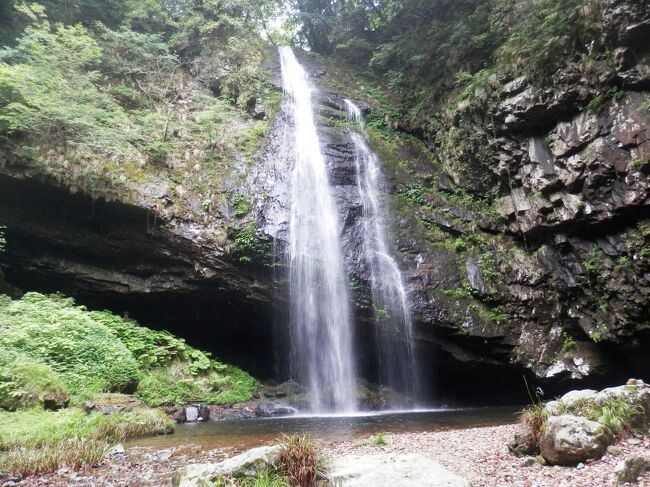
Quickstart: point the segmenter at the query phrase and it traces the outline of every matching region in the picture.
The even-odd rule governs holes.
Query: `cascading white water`
[[[292,142],[295,149],[291,180],[289,240],[289,279],[291,303],[291,360],[292,376],[308,385],[311,393],[311,410],[316,411],[352,411],[356,409],[354,389],[355,367],[353,352],[350,310],[341,247],[336,205],[332,194],[315,124],[312,103],[312,86],[305,71],[289,47],[280,47],[280,56],[284,90],[288,96],[288,115],[293,128]]]
[[[379,361],[378,373],[380,382],[391,387],[405,392],[412,397],[418,397],[417,368],[412,342],[412,320],[408,298],[400,270],[387,245],[387,227],[380,197],[380,187],[382,175],[377,155],[370,148],[366,140],[364,123],[361,109],[348,99],[345,100],[350,118],[358,123],[358,131],[354,131],[350,134],[357,154],[355,158],[358,190],[363,204],[364,248],[366,259],[369,265],[375,320],[379,330],[377,338]]]

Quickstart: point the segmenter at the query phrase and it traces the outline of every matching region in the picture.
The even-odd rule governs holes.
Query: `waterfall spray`
[[[360,108],[349,100],[345,100],[350,118],[358,123],[358,131],[352,132],[351,137],[355,148],[356,156],[355,160],[358,190],[363,204],[364,232],[364,251],[370,270],[372,295],[375,321],[378,329],[377,340],[379,360],[379,378],[381,383],[402,391],[413,397],[418,397],[417,366],[413,349],[412,320],[408,298],[400,270],[387,245],[387,227],[384,216],[385,212],[380,199],[380,186],[382,178],[378,157],[370,148],[366,141],[363,117]]]
[[[314,120],[312,104],[312,86],[305,71],[289,47],[280,47],[280,56],[284,89],[287,95],[287,110],[293,134],[291,140],[295,150],[287,154],[294,159],[291,179],[289,245],[289,278],[291,305],[291,375],[309,386],[311,397],[311,409],[316,412],[329,410],[352,411],[356,409],[354,390],[355,366],[353,354],[351,322],[346,275],[344,270],[336,205],[331,190]]]

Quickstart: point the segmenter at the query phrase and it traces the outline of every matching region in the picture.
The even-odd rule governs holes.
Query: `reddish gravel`
[[[471,481],[473,487],[515,486],[520,487],[584,487],[615,486],[613,471],[617,463],[628,456],[641,454],[650,455],[650,435],[621,442],[618,446],[622,449],[621,455],[606,454],[601,460],[590,462],[582,469],[565,467],[533,465],[525,466],[527,458],[517,458],[508,453],[506,446],[516,431],[517,425],[493,426],[435,432],[386,434],[387,445],[357,447],[355,441],[336,442],[325,444],[325,454],[332,457],[350,453],[356,454],[399,453],[420,453],[436,461],[455,473]],[[134,447],[128,448],[125,454],[109,457],[96,467],[77,472],[64,469],[52,474],[30,477],[18,483],[17,487],[62,487],[66,486],[87,487],[159,487],[171,485],[171,477],[174,470],[189,463],[217,462],[238,452],[218,450],[206,451],[195,445],[187,445],[157,452],[150,448]],[[635,486],[650,487],[650,473],[646,473]]]
[[[606,454],[601,460],[590,462],[582,468],[550,466],[543,466],[536,463],[531,466],[524,466],[527,458],[518,458],[509,454],[506,445],[512,438],[517,428],[516,424],[503,426],[474,428],[437,432],[386,434],[387,445],[357,447],[354,442],[335,442],[328,445],[327,454],[331,456],[337,456],[350,453],[357,454],[374,454],[382,452],[411,453],[420,453],[438,462],[451,471],[471,481],[473,487],[515,486],[520,487],[577,487],[616,486],[613,471],[617,463],[628,456],[638,454],[650,455],[650,434],[629,442],[623,441],[618,445],[623,452],[619,455]],[[636,485],[643,487],[650,487],[650,473],[645,473]]]

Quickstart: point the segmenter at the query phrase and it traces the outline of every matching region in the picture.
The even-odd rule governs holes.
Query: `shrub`
[[[61,407],[69,402],[70,392],[60,377],[52,368],[47,365],[1,348],[0,349],[0,409],[13,410],[30,408],[38,406],[49,407]]]
[[[75,306],[73,300],[57,296],[47,296],[37,293],[28,293],[19,300],[11,301],[0,307],[0,328],[4,329],[0,337],[0,346],[46,364],[58,373],[63,381],[73,394],[86,397],[98,392],[127,389],[139,380],[140,374],[136,360],[126,346],[105,326],[95,321],[83,307]]]
[[[248,401],[259,385],[255,379],[240,369],[211,359],[209,355],[188,345],[185,341],[163,331],[156,331],[140,326],[134,321],[117,316],[107,311],[88,312],[84,307],[75,305],[73,300],[56,295],[48,296],[29,292],[21,300],[0,299],[0,350],[5,351],[0,357],[0,388],[12,393],[14,400],[23,397],[25,401],[0,406],[15,408],[36,404],[46,389],[57,398],[67,389],[77,402],[102,392],[136,390],[136,395],[150,406],[198,401],[225,404]],[[14,362],[14,356],[29,364],[20,368],[3,366],[9,361]]]

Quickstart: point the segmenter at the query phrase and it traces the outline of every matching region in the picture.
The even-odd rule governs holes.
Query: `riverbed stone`
[[[557,465],[574,465],[592,459],[597,459],[601,457],[612,442],[614,438],[610,430],[600,423],[581,417],[568,415],[550,417],[547,421],[545,428],[540,440],[540,451],[542,455],[549,463]]]
[[[420,454],[394,454],[363,455],[347,455],[336,459],[330,464],[328,477],[333,484],[342,487],[364,487],[384,485],[394,487],[470,487],[469,481],[447,470],[439,464]]]
[[[615,475],[618,485],[630,482],[636,482],[636,481],[640,475],[650,470],[650,456],[642,456],[636,455],[625,459],[617,464],[614,470]]]
[[[255,415],[259,417],[275,417],[290,416],[296,414],[297,410],[289,405],[284,404],[280,402],[270,401],[266,401],[268,402],[263,402],[258,405],[255,410]]]
[[[268,465],[281,449],[280,445],[264,446],[252,449],[218,463],[198,464],[188,465],[175,471],[172,480],[172,487],[197,487],[209,483],[215,478],[223,476],[237,478],[241,478],[255,475],[256,472]]]

